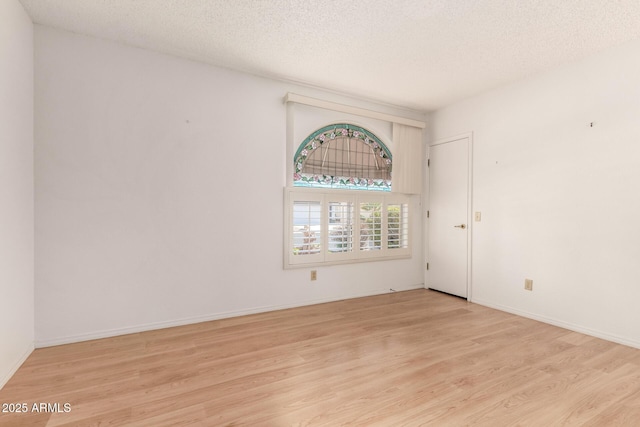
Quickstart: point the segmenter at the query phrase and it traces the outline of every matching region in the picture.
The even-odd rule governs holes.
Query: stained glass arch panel
[[[299,147],[294,157],[294,186],[367,190],[390,191],[391,187],[392,156],[390,151],[380,139],[368,130],[351,124],[342,123],[326,126],[317,130],[307,137]]]

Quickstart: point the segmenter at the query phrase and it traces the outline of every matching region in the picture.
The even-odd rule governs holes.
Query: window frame
[[[346,190],[300,187],[284,187],[284,269],[296,268],[397,259],[410,258],[412,254],[411,232],[413,219],[411,213],[412,207],[411,198],[407,195],[399,193],[379,192],[363,190]],[[320,202],[321,210],[320,224],[321,230],[320,243],[321,251],[317,254],[294,255],[294,202]],[[329,205],[334,202],[353,203],[352,251],[342,252],[329,252],[330,231],[329,220]],[[362,224],[360,209],[361,203],[381,203],[381,223],[380,228],[381,248],[377,250],[362,250],[360,246],[360,232]],[[402,247],[392,248],[388,247],[389,205],[405,205],[406,213],[405,219],[400,226],[407,229],[406,235],[401,235]]]

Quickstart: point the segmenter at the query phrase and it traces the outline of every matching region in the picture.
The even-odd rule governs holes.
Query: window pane
[[[294,159],[294,186],[367,190],[390,191],[391,183],[392,157],[390,152],[383,142],[368,130],[349,124],[344,123],[327,126],[312,133],[299,146]]]
[[[408,248],[408,204],[389,204],[387,208],[388,228],[388,248],[391,249]]]
[[[293,204],[293,255],[306,255],[319,253],[321,249],[321,203],[317,201],[295,201]]]
[[[353,233],[354,211],[354,207],[352,202],[328,202],[329,234],[328,250],[331,252],[353,252]]]
[[[382,218],[382,203],[360,203],[360,219],[361,223],[360,230],[360,250],[366,251],[377,250],[381,250]]]

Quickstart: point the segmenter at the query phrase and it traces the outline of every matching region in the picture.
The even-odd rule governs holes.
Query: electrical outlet
[[[317,279],[317,270],[311,270],[310,279],[312,281],[318,280]]]
[[[524,288],[525,290],[532,291],[533,284],[533,280],[531,279],[525,279]]]

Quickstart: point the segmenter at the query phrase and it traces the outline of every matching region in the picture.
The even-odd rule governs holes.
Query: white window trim
[[[284,103],[296,103],[323,109],[333,111],[357,115],[363,117],[371,118],[414,127],[421,129],[426,128],[426,123],[421,121],[399,116],[366,109],[319,99],[292,93],[287,93],[284,99]]]
[[[410,258],[412,245],[411,238],[413,217],[410,213],[412,209],[410,196],[404,194],[368,191],[324,189],[299,187],[285,187],[284,192],[284,269],[297,268],[396,259]],[[294,255],[293,207],[296,200],[301,201],[319,201],[321,206],[321,220],[320,253],[307,255]],[[353,252],[331,253],[327,250],[329,242],[329,225],[328,202],[350,202],[354,203],[354,233],[353,237],[354,247]],[[360,250],[360,203],[382,203],[381,249],[370,251]],[[406,204],[408,209],[406,247],[400,248],[388,248],[387,228],[388,220],[388,205]]]

